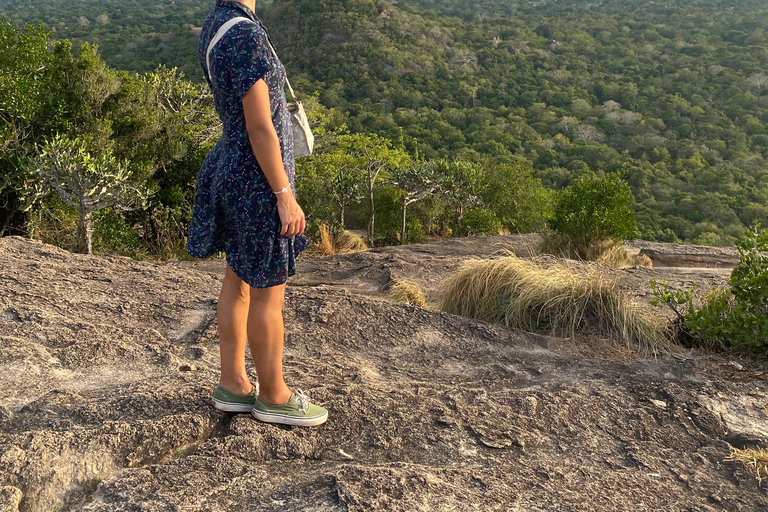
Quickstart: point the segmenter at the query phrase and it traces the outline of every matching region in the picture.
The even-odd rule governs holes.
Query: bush
[[[486,208],[482,208],[478,207],[467,210],[464,214],[462,224],[462,228],[465,233],[469,235],[498,235],[503,226],[494,213],[494,212]]]
[[[633,235],[636,228],[635,214],[632,206],[633,198],[630,188],[617,174],[599,178],[593,173],[588,173],[578,178],[571,186],[561,192],[557,198],[552,218],[548,223],[555,233],[566,240],[578,257],[588,260],[587,253],[590,248],[610,240],[621,241]]]
[[[650,302],[656,306],[670,308],[677,315],[677,321],[684,336],[690,338],[695,344],[711,348],[739,348],[754,352],[765,353],[768,343],[768,231],[755,224],[737,243],[739,262],[733,270],[729,279],[727,289],[716,289],[709,293],[698,307],[694,304],[695,286],[688,290],[670,292],[669,286],[663,281],[659,284],[651,280],[652,289],[655,299]]]
[[[108,208],[94,213],[94,225],[93,238],[94,250],[101,253],[116,254],[139,258],[146,256],[141,239],[136,232],[126,221],[124,217],[115,212],[113,208]]]

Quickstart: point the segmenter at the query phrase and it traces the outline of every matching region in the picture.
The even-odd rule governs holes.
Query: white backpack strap
[[[245,21],[252,21],[248,18],[244,17],[236,17],[229,20],[222,25],[211,40],[207,48],[206,57],[206,70],[209,80],[211,80],[210,75],[210,54],[213,48],[226,33],[231,28],[238,23]]]

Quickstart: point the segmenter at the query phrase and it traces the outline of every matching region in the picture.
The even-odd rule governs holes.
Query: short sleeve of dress
[[[253,23],[242,22],[234,27],[235,33],[232,38],[231,83],[233,91],[238,98],[242,98],[255,83],[260,79],[272,68],[271,51],[265,31],[259,26]]]

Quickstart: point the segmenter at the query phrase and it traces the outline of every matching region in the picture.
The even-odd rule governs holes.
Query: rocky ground
[[[39,242],[13,237],[0,238],[0,477],[0,511],[222,511],[226,510],[399,511],[483,511],[768,510],[768,490],[736,463],[724,461],[731,445],[739,447],[768,444],[768,375],[758,363],[687,352],[651,361],[616,355],[606,343],[604,351],[441,313],[387,302],[382,294],[392,277],[416,278],[434,304],[440,280],[467,258],[512,252],[529,255],[534,238],[512,236],[455,240],[324,258],[302,257],[298,275],[291,280],[286,303],[286,371],[289,384],[301,388],[330,411],[329,422],[315,429],[280,427],[212,409],[207,400],[217,379],[218,357],[215,310],[223,266],[221,261],[151,264],[124,259],[74,255]],[[729,269],[718,267],[607,270],[638,300],[647,301],[649,279],[666,279],[674,286],[724,284]]]

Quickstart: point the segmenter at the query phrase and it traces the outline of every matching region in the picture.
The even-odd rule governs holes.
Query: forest
[[[389,244],[420,240],[432,235],[527,231],[545,225],[553,198],[584,175],[620,175],[631,189],[637,222],[635,236],[652,240],[731,245],[753,221],[768,225],[768,34],[768,5],[759,1],[674,0],[657,4],[632,0],[532,2],[491,0],[343,0],[288,0],[258,3],[257,13],[269,30],[295,88],[310,106],[321,144],[317,155],[300,161],[296,181],[314,222],[344,222],[346,227],[365,228],[373,211],[369,191],[375,195],[377,222],[373,236]],[[118,98],[130,96],[130,83],[157,88],[164,78],[200,100],[182,102],[204,123],[212,120],[197,54],[197,30],[214,2],[144,1],[2,0],[0,6],[8,34],[30,33],[40,23],[49,31],[47,45],[60,47],[68,39],[74,63],[82,59],[81,42],[96,44],[99,50],[86,58],[97,67],[105,63],[120,85],[105,106],[113,109],[111,131],[100,130],[102,139],[111,141],[115,157],[132,161],[126,181],[143,185],[145,205],[128,210],[104,208],[94,227],[141,239],[154,229],[148,219],[162,217],[156,224],[184,226],[196,169],[214,137],[189,135],[186,150],[155,158],[152,151],[167,152],[158,141],[148,141],[140,158],[129,153],[118,120],[126,113]],[[369,187],[361,177],[338,174],[366,143],[383,149],[391,171]],[[409,193],[399,172],[417,167],[421,187],[436,173],[453,178],[409,206],[406,230],[400,225]],[[31,144],[61,131],[50,118],[0,163],[6,170],[34,154]],[[31,206],[22,220],[16,215],[12,225],[48,222]],[[458,203],[448,190],[452,187],[465,193]],[[206,132],[182,123],[178,131]],[[159,94],[145,90],[148,106]],[[346,189],[351,180],[362,188]],[[158,134],[164,121],[155,119]],[[2,51],[15,51],[9,42]]]

